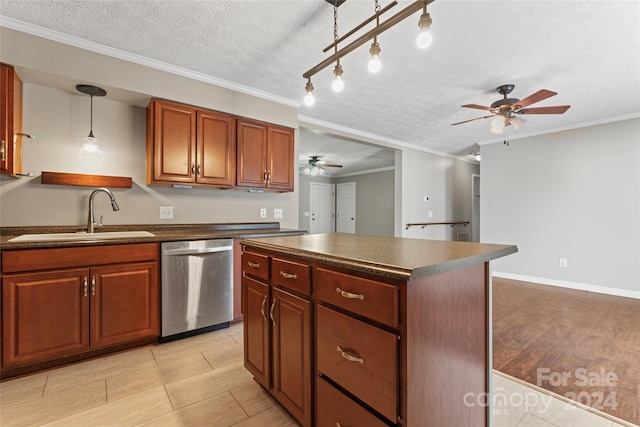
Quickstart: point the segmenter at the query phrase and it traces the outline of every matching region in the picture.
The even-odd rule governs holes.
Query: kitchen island
[[[490,413],[487,402],[491,367],[490,344],[490,260],[518,252],[515,246],[338,234],[329,234],[243,239],[242,280],[245,352],[245,365],[263,387],[304,426],[480,426],[490,426]]]

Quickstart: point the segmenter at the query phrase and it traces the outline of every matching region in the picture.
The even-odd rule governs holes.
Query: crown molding
[[[0,26],[75,47],[115,58],[187,78],[221,87],[245,94],[286,105],[292,107],[299,108],[302,103],[293,100],[225,80],[160,61],[155,60],[115,48],[110,47],[59,32],[34,25],[0,15]]]

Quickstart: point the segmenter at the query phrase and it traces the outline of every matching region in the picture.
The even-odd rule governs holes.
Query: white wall
[[[95,199],[97,215],[104,215],[104,224],[202,223],[207,222],[250,222],[273,221],[273,208],[281,208],[284,215],[280,223],[283,228],[298,228],[298,180],[296,175],[294,193],[249,193],[245,191],[209,189],[181,189],[147,186],[145,182],[146,108],[110,99],[110,93],[133,90],[146,100],[155,96],[297,128],[297,109],[271,101],[166,72],[2,28],[2,61],[19,67],[27,74],[47,77],[51,71],[73,82],[67,90],[27,82],[24,86],[24,130],[37,135],[35,140],[24,140],[23,171],[33,172],[35,177],[0,181],[0,225],[6,226],[49,225],[85,225],[88,197],[93,188],[41,184],[39,176],[42,171],[85,173],[133,177],[133,188],[113,190],[121,210],[112,213],[107,197],[99,196]],[[74,91],[75,84],[88,82],[106,88],[109,94],[103,98],[94,97],[93,130],[105,155],[104,161],[82,162],[77,158],[77,152],[89,130],[89,98]],[[174,206],[174,220],[159,220],[159,206]],[[267,208],[268,219],[259,219],[259,208]],[[296,155],[297,159],[298,133],[296,129]]]
[[[617,295],[640,298],[640,119],[618,122],[511,141],[509,147],[501,143],[482,146],[481,203],[481,237],[484,242],[509,243],[518,245],[519,253],[492,262],[495,275]],[[559,258],[567,258],[568,265],[565,269],[559,266]]]
[[[402,149],[400,179],[396,175],[396,191],[401,191],[401,232],[400,236],[404,237],[443,240],[455,240],[458,232],[471,232],[470,226],[457,225],[453,227],[449,225],[431,225],[423,229],[415,226],[406,231],[405,223],[471,221],[472,207],[472,174],[479,174],[479,165],[462,161],[456,159],[408,149]],[[396,213],[396,235],[398,235],[398,217]],[[428,216],[428,211],[432,211],[432,217]],[[425,195],[430,199],[424,202]],[[398,159],[395,166],[398,167]],[[401,184],[401,190],[397,189]]]

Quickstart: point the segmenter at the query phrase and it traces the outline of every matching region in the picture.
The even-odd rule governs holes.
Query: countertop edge
[[[87,240],[26,241],[18,242],[8,242],[9,239],[21,234],[26,234],[36,233],[42,230],[57,230],[53,232],[63,232],[80,228],[63,226],[47,227],[9,227],[3,228],[5,232],[0,239],[0,251],[11,250],[93,246],[94,245],[115,245],[145,243],[155,243],[177,241],[235,238],[262,237],[269,237],[305,234],[307,230],[283,229],[273,226],[274,223],[248,223],[244,229],[242,224],[184,224],[163,226],[159,225],[126,225],[105,227],[102,231],[117,231],[142,230],[151,232],[154,236],[145,237],[100,239],[100,231],[95,233],[95,239]],[[20,234],[6,234],[7,230]],[[25,230],[22,233],[17,230]]]
[[[274,252],[307,261],[317,262],[347,269],[376,275],[387,278],[408,281],[461,269],[486,262],[518,252],[517,245],[500,245],[500,248],[490,252],[486,252],[471,256],[455,259],[441,263],[412,268],[391,265],[357,259],[348,258],[301,249],[277,245],[258,240],[247,239],[241,240],[242,244],[248,247]]]

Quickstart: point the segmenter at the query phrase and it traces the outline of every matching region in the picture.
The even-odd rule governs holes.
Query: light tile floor
[[[253,381],[252,376],[243,368],[242,325],[237,323],[229,328],[177,341],[133,350],[0,383],[0,426],[9,426],[194,426],[275,427],[296,426],[295,422]],[[616,427],[632,425],[579,409],[568,410],[564,402],[551,396],[544,390],[539,391],[503,374],[493,373],[494,396],[493,423],[494,427]]]

